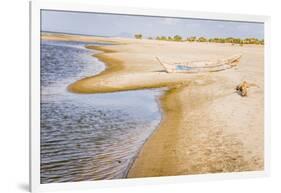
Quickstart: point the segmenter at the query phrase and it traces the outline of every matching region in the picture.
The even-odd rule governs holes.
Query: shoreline
[[[144,144],[128,173],[128,178],[137,177],[165,176],[221,172],[254,171],[263,170],[263,66],[262,47],[238,47],[227,45],[216,45],[216,50],[213,50],[212,44],[196,43],[181,43],[169,42],[129,40],[112,38],[108,40],[120,44],[109,46],[87,46],[91,49],[96,49],[105,52],[94,55],[107,65],[106,69],[96,76],[81,79],[68,86],[69,91],[80,93],[100,93],[152,88],[168,87],[168,91],[160,98],[163,120]],[[155,54],[178,60],[200,58],[212,58],[220,56],[222,52],[226,55],[242,50],[245,58],[238,70],[232,69],[215,73],[191,74],[170,74],[162,71],[162,67],[152,58]],[[258,84],[261,89],[251,89],[251,97],[243,98],[234,93],[234,88],[238,82],[246,78],[250,81]],[[248,61],[255,61],[259,66],[254,65]],[[94,37],[95,41],[99,41],[99,37]],[[105,38],[101,38],[99,42],[103,42]]]
[[[86,46],[87,49],[93,49],[98,51],[102,51],[102,53],[93,54],[92,57],[95,57],[105,65],[105,69],[101,72],[96,75],[84,78],[82,80],[86,81],[93,78],[94,77],[98,79],[101,76],[110,76],[111,73],[114,73],[120,71],[124,68],[122,65],[122,61],[116,59],[106,58],[108,57],[104,56],[104,53],[111,53],[112,51],[105,49],[99,46]],[[84,88],[83,85],[79,84],[80,83],[76,81],[68,86],[67,88],[70,92],[81,93],[95,93],[87,88]],[[109,89],[102,89],[97,93],[107,93],[112,91]]]
[[[179,108],[178,110],[173,112],[169,112],[168,107],[169,100],[171,95],[176,95],[176,93],[180,91],[180,88],[176,88],[172,87],[167,90],[161,95],[159,97],[156,102],[158,103],[159,108],[161,115],[161,120],[149,137],[145,140],[145,142],[140,148],[137,155],[129,166],[127,170],[126,178],[130,178],[132,175],[131,169],[134,168],[135,163],[140,153],[145,145],[149,140],[151,137],[157,133],[158,129],[167,122],[172,121],[166,118],[169,117],[177,117],[181,114]],[[113,73],[116,73],[123,70],[125,66],[122,66],[122,62],[118,60],[108,58],[103,55],[105,53],[113,53],[115,52],[105,47],[99,46],[86,46],[87,49],[91,49],[101,51],[103,52],[101,53],[91,55],[101,61],[102,61],[105,66],[105,70],[96,75],[92,77],[88,77],[91,78],[101,76],[110,76],[112,72]],[[72,84],[68,86],[68,90],[72,92],[84,93],[88,91],[80,90],[78,90],[82,87],[78,84]],[[137,90],[163,88],[163,87],[159,86],[161,87],[149,88],[137,88]],[[102,91],[98,93],[104,93],[113,92],[110,90],[102,90]],[[136,88],[128,89],[127,91],[132,90],[136,90]],[[114,90],[114,92],[118,92],[118,90]],[[178,101],[173,101],[174,104]],[[180,107],[180,104],[178,104],[177,107]]]
[[[163,127],[170,127],[166,125],[174,124],[173,125],[173,127],[177,128],[178,126],[175,122],[177,123],[177,120],[180,119],[182,112],[180,105],[177,100],[173,100],[176,95],[181,91],[181,88],[171,88],[167,90],[159,98],[159,109],[160,107],[162,113],[162,117],[160,122],[157,127],[154,131],[149,137],[143,145],[138,154],[136,158],[130,168],[128,173],[127,178],[131,178],[138,177],[143,172],[141,171],[143,168],[137,169],[138,165],[140,165],[139,161],[139,157],[141,157],[145,148],[149,147],[152,140],[152,137],[154,137],[158,135],[160,129],[164,130],[163,129]],[[146,174],[140,177],[145,177],[158,176],[154,174],[152,175],[146,172]],[[177,108],[177,110],[170,110],[171,106],[173,106]]]
[[[159,110],[161,114],[161,119],[159,123],[154,130],[146,140],[139,150],[137,154],[137,155],[129,166],[126,178],[133,178],[136,172],[131,170],[135,170],[135,165],[137,161],[138,158],[146,145],[150,140],[152,136],[157,135],[159,129],[168,122],[171,122],[170,117],[174,117],[173,120],[174,121],[176,116],[178,119],[181,113],[181,111],[180,110],[174,111],[172,112],[168,110],[170,105],[168,105],[170,101],[168,100],[173,96],[171,95],[176,95],[179,91],[180,93],[180,88],[171,88],[169,89],[164,91],[164,93],[158,97],[156,101],[158,104]],[[173,104],[177,102],[178,101],[173,101]],[[177,106],[181,104],[176,105]]]
[[[91,82],[102,82],[106,78],[110,78],[111,75],[130,73],[134,73],[134,70],[127,70],[125,66],[121,60],[113,58],[107,56],[108,53],[115,53],[115,51],[107,47],[99,46],[94,46],[90,45],[85,47],[89,49],[93,49],[98,51],[102,51],[102,53],[94,54],[93,57],[95,57],[99,60],[104,63],[106,67],[104,71],[96,75],[84,78],[77,81],[73,83],[68,86],[68,90],[72,92],[79,93],[105,93],[123,91],[137,90],[161,88],[165,87],[170,88],[176,87],[180,85],[186,84],[191,81],[183,82],[176,82],[170,81],[157,83],[153,83],[153,82],[141,85],[136,84],[132,86],[130,82],[128,85],[122,85],[122,87],[107,87],[103,82],[100,87],[99,85],[93,86]]]
[[[169,100],[171,95],[176,95],[176,93],[180,91],[180,88],[171,87],[164,91],[162,95],[160,95],[156,101],[157,104],[159,108],[159,110],[161,114],[161,120],[149,137],[145,140],[145,142],[140,148],[137,155],[136,156],[132,161],[132,162],[127,169],[127,171],[126,178],[130,178],[132,175],[131,169],[134,168],[135,163],[140,153],[145,145],[153,135],[157,133],[158,129],[167,122],[170,122],[169,118],[167,120],[167,117],[179,117],[180,113],[181,115],[179,108],[178,110],[173,112],[169,112],[168,107]],[[106,66],[105,70],[96,75],[92,76],[94,77],[88,77],[91,78],[101,76],[110,76],[112,72],[113,73],[116,73],[123,70],[125,66],[122,66],[122,61],[105,57],[104,54],[109,53],[113,53],[115,52],[111,50],[106,47],[98,46],[86,46],[87,49],[97,50],[98,51],[102,51],[102,53],[95,54],[91,56],[95,57],[102,62]],[[78,90],[82,87],[78,84],[72,84],[67,87],[70,92],[87,93],[87,91],[82,90]],[[161,87],[149,88],[135,88],[129,89],[126,91],[133,90],[142,90],[147,89],[164,88],[160,86]],[[111,90],[103,90],[98,93],[105,93],[112,92]],[[114,92],[118,92],[118,90],[114,90]],[[174,104],[178,101],[173,101]],[[178,104],[177,107],[180,107],[180,104]],[[84,78],[87,79],[89,78]]]

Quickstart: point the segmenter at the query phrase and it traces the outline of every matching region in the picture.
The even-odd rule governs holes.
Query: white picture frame
[[[233,14],[217,13],[195,12],[180,10],[148,9],[129,7],[119,7],[103,6],[87,3],[60,1],[32,1],[30,4],[30,65],[30,190],[33,192],[38,192],[58,190],[68,190],[82,188],[92,188],[115,187],[154,184],[159,183],[163,184],[170,183],[177,183],[193,181],[218,180],[225,179],[231,179],[268,176],[270,169],[270,18],[267,16]],[[264,58],[265,56],[264,67],[265,86],[264,95],[264,142],[264,171],[245,172],[193,175],[184,176],[164,177],[143,178],[133,179],[109,180],[95,181],[58,183],[44,184],[40,184],[40,9],[59,10],[104,13],[109,13],[135,15],[156,16],[162,16],[188,18],[193,18],[217,20],[243,21],[256,22],[264,22],[264,35],[265,47]]]

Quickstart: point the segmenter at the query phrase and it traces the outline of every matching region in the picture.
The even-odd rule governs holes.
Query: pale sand
[[[263,170],[264,161],[263,120],[264,105],[263,46],[250,45],[242,47],[238,45],[207,43],[174,42],[151,40],[140,40],[120,38],[109,38],[74,36],[43,35],[42,39],[54,39],[68,41],[87,41],[110,42],[118,45],[91,47],[103,51],[95,56],[107,64],[108,68],[99,75],[79,80],[68,87],[70,91],[82,93],[96,93],[148,88],[169,87],[168,91],[161,97],[161,105],[164,112],[163,118],[159,126],[145,144],[139,154],[129,172],[128,177],[141,177],[226,172]],[[241,52],[242,58],[238,67],[224,71],[212,73],[191,74],[177,73],[166,73],[161,65],[155,59],[155,55],[166,61],[184,61],[200,59],[212,59],[230,56]],[[248,97],[242,97],[235,93],[235,86],[244,80],[259,86],[250,88]]]

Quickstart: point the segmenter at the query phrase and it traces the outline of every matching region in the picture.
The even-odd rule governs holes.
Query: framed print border
[[[225,179],[233,179],[255,177],[263,177],[269,175],[270,167],[270,18],[267,16],[215,13],[187,11],[181,10],[147,9],[128,7],[119,7],[105,6],[87,3],[80,3],[77,1],[70,1],[57,0],[55,1],[34,1],[30,2],[30,147],[30,190],[33,192],[59,190],[67,190],[81,188],[94,188],[126,186],[143,185],[159,183],[179,183],[193,181],[218,180]],[[265,31],[264,74],[265,79],[264,102],[264,148],[265,152],[264,159],[264,171],[210,174],[164,177],[155,177],[131,179],[110,180],[78,182],[57,183],[47,184],[40,184],[40,11],[44,9],[87,12],[107,13],[133,15],[170,17],[181,18],[192,18],[214,20],[239,21],[258,22],[263,22]]]

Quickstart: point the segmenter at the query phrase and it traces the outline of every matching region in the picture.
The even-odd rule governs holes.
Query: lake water
[[[136,157],[143,144],[155,129],[159,123],[161,118],[161,113],[157,103],[157,98],[161,95],[161,90],[151,90],[131,91],[103,94],[78,94],[67,91],[67,86],[75,81],[87,76],[92,76],[104,70],[104,64],[92,56],[97,51],[85,49],[85,45],[90,43],[78,42],[42,41],[41,44],[41,156],[41,183],[72,182],[90,180],[113,179],[125,178],[129,168]],[[101,45],[93,42],[94,45]]]

